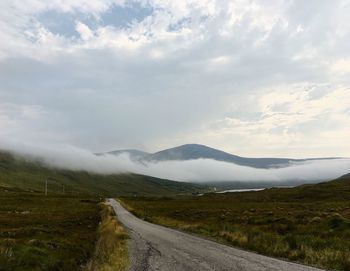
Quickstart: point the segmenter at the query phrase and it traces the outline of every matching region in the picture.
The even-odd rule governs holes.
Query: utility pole
[[[45,183],[45,196],[47,196],[47,191],[48,193],[47,189],[48,191],[48,181],[46,178]]]

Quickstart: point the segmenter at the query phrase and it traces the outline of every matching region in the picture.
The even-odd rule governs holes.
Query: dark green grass
[[[209,194],[198,197],[154,198],[122,198],[125,206],[138,216],[142,217],[149,221],[180,229],[215,239],[219,241],[263,254],[287,259],[321,267],[340,270],[350,270],[350,178],[316,185],[307,185],[289,189],[270,189],[258,192],[215,194]]]
[[[26,193],[11,189],[0,189],[0,270],[16,270],[20,271],[27,270],[63,270],[67,271],[72,270],[80,270],[89,260],[94,252],[97,235],[96,231],[100,218],[97,198],[60,197],[54,196],[45,197],[41,195],[30,195]]]
[[[0,152],[0,186],[16,187],[30,191],[44,191],[44,181],[48,179],[48,187],[49,193],[62,193],[64,184],[66,194],[77,195],[89,195],[105,197],[113,197],[123,195],[163,195],[186,194],[194,192],[208,191],[208,187],[204,186],[186,183],[171,181],[147,176],[132,174],[109,175],[95,174],[83,171],[74,171],[62,170],[50,168],[37,161],[31,161],[16,157],[8,153]]]

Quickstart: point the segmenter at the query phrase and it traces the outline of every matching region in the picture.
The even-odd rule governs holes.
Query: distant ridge
[[[128,153],[133,160],[137,160],[141,162],[148,162],[171,161],[177,160],[178,161],[182,161],[200,159],[209,159],[237,164],[237,165],[246,166],[257,168],[275,168],[288,166],[291,163],[298,163],[312,160],[331,159],[335,159],[337,158],[301,159],[279,158],[248,158],[235,155],[200,144],[186,144],[180,146],[160,151],[152,154],[136,150],[120,150],[108,152],[108,154],[119,155],[123,153]]]
[[[123,150],[117,150],[108,152],[108,154],[116,155],[127,154],[132,158],[137,160],[142,159],[150,155],[150,153],[149,153],[135,149],[125,149]]]
[[[343,180],[341,179],[349,179],[350,181],[350,173],[345,175],[344,175],[339,178],[339,179]]]

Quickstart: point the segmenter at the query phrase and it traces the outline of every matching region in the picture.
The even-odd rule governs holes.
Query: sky
[[[120,0],[2,0],[0,7],[0,145],[16,146],[39,145],[45,148],[61,146],[96,152],[128,148],[135,148],[151,152],[187,143],[200,143],[238,155],[254,157],[350,157],[350,1],[308,0],[283,1],[201,0],[176,1],[156,0],[124,1]]]

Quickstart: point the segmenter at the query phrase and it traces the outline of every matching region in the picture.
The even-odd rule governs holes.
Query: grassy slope
[[[350,270],[350,176],[330,182],[314,185],[308,185],[287,189],[270,189],[258,192],[215,194],[209,194],[199,197],[153,198],[123,198],[126,207],[139,216],[153,222],[214,238],[216,240],[271,256],[280,257],[322,267],[343,270]]]
[[[49,178],[49,193],[61,193],[63,184],[67,194],[88,194],[98,196],[108,197],[124,195],[155,195],[159,194],[164,195],[188,193],[207,190],[203,186],[160,179],[152,177],[133,174],[107,175],[95,174],[79,171],[58,170],[46,167],[42,165],[38,162],[26,161],[24,159],[16,158],[7,153],[0,152],[0,186],[15,187],[36,191],[43,191],[45,179]]]

